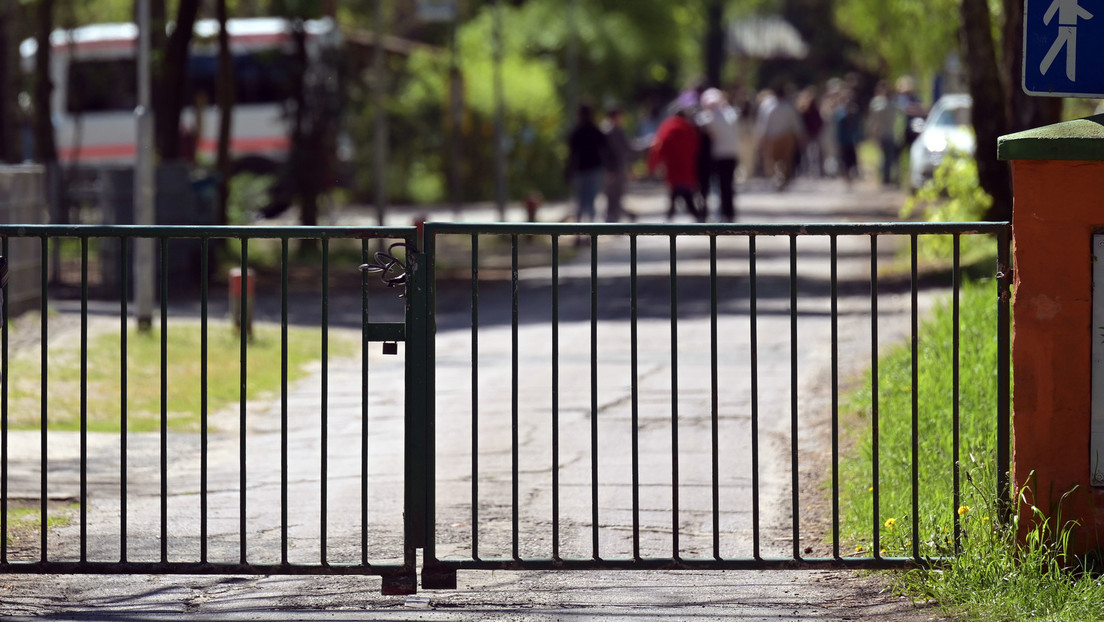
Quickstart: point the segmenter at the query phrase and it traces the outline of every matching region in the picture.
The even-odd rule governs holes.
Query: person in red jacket
[[[698,181],[698,156],[700,136],[699,131],[690,118],[693,112],[693,102],[685,94],[676,101],[676,112],[664,120],[657,130],[654,142],[648,154],[648,164],[649,172],[654,174],[661,164],[665,171],[665,178],[670,194],[670,204],[668,212],[668,221],[675,217],[677,201],[681,199],[687,210],[698,222],[704,222],[705,212],[696,205],[695,198]]]

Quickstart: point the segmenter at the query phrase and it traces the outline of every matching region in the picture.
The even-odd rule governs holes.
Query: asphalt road
[[[555,546],[562,557],[627,557],[638,547],[644,556],[709,556],[713,545],[711,338],[708,241],[681,238],[677,250],[677,348],[672,348],[671,242],[663,237],[640,240],[637,413],[639,472],[638,539],[634,539],[631,341],[628,317],[629,247],[626,239],[599,240],[599,297],[591,300],[591,246],[567,247],[559,273],[559,390],[552,396],[551,269],[538,263],[519,272],[518,330],[513,330],[510,283],[490,274],[480,283],[478,346],[472,344],[470,293],[462,283],[442,293],[439,303],[437,354],[437,555],[443,557],[549,556]],[[378,577],[0,576],[0,616],[66,619],[314,619],[409,620],[714,619],[921,620],[933,615],[885,592],[877,579],[830,571],[580,571],[460,571],[457,591],[423,591],[416,597],[380,596]],[[361,372],[358,360],[334,361],[329,371],[328,449],[323,453],[320,380],[317,371],[289,393],[288,530],[281,530],[280,401],[250,403],[246,424],[246,544],[240,539],[240,431],[236,407],[216,414],[210,443],[207,552],[210,560],[236,562],[244,546],[250,563],[277,563],[285,537],[291,563],[316,563],[321,553],[321,467],[327,468],[326,551],[327,561],[392,560],[401,554],[403,356],[387,357],[371,349],[367,462],[361,459]],[[790,348],[788,239],[762,239],[757,249],[756,400],[759,417],[759,548],[764,557],[789,557],[795,549],[825,554],[823,481],[829,443],[829,305],[827,240],[802,240],[798,256],[799,296],[798,346]],[[753,551],[751,413],[752,403],[750,284],[746,239],[719,244],[718,403],[720,546],[725,557],[747,557]],[[746,187],[738,200],[741,222],[887,221],[895,219],[901,195],[861,185],[848,192],[838,180],[799,180],[784,194]],[[851,378],[868,364],[870,354],[869,239],[840,238],[839,348],[842,377]],[[160,559],[159,438],[154,434],[130,434],[128,451],[127,560]],[[193,559],[200,548],[198,435],[173,434],[169,440],[168,559]],[[118,560],[120,521],[118,438],[92,435],[88,559]],[[37,496],[38,436],[31,432],[12,432],[9,496]],[[76,434],[50,433],[51,497],[74,497]],[[908,326],[908,294],[887,292],[879,298],[878,328],[884,344],[901,337]],[[800,541],[793,542],[792,386],[797,386]],[[663,217],[666,201],[654,187],[640,187],[627,202],[643,219]],[[51,560],[76,556],[80,527],[73,522],[50,532]],[[517,536],[513,527],[512,416],[516,402],[518,415]],[[361,549],[362,509],[359,473],[365,463],[370,474],[367,548]],[[492,209],[484,205],[463,214],[464,221],[491,218]],[[375,221],[367,210],[344,215],[343,224]],[[565,206],[547,206],[541,218],[559,220]],[[518,341],[518,392],[513,393],[514,338]],[[411,210],[391,216],[400,225],[424,212]],[[478,522],[473,521],[472,481],[478,482]],[[592,333],[591,306],[596,305],[601,329]],[[339,296],[332,305],[339,310],[358,307]],[[478,404],[478,433],[473,434],[473,404]],[[259,299],[258,317],[274,312]],[[597,404],[597,425],[588,415]]]

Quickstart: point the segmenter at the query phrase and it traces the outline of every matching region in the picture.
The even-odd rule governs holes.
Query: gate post
[[[1104,531],[1104,488],[1093,487],[1092,469],[1104,467],[1090,459],[1094,374],[1104,374],[1104,370],[1094,371],[1093,340],[1104,340],[1101,324],[1094,320],[1093,300],[1094,234],[1104,232],[1104,114],[1003,136],[998,142],[998,158],[1011,162],[1014,191],[1014,205],[1012,221],[1014,278],[1012,355],[1014,388],[1012,473],[1017,493],[1027,488],[1027,500],[1053,521],[1076,521],[1069,552],[1076,555],[1101,546]],[[1021,537],[1034,525],[1030,505],[1019,508]],[[1098,391],[1097,399],[1104,407],[1104,396]]]
[[[457,574],[455,569],[438,562],[435,549],[436,491],[435,399],[436,389],[435,362],[436,306],[435,238],[431,223],[424,226],[420,241],[423,245],[423,251],[418,254],[414,282],[421,292],[418,300],[421,305],[419,331],[421,342],[417,369],[407,392],[408,396],[414,391],[421,391],[423,398],[420,408],[425,437],[421,447],[424,487],[419,491],[424,515],[419,528],[422,534],[420,545],[423,549],[423,561],[421,582],[424,589],[457,589]],[[430,229],[430,233],[426,236],[425,229]]]

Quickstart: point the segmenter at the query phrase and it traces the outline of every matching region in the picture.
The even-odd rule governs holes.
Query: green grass
[[[952,425],[954,396],[951,305],[938,306],[922,326],[917,355],[919,443],[919,502],[920,534],[912,534],[912,351],[908,343],[896,346],[880,357],[876,395],[871,377],[848,400],[848,409],[858,414],[849,431],[856,441],[852,458],[841,464],[841,506],[846,535],[868,552],[873,545],[873,456],[872,413],[876,398],[878,418],[879,517],[880,548],[889,556],[910,554],[914,535],[919,535],[923,553],[931,554],[934,545],[944,542],[957,511],[951,491],[954,468]],[[996,371],[997,341],[992,329],[996,324],[995,285],[990,281],[967,284],[962,290],[960,320],[960,372],[959,393],[961,441],[960,457],[976,456],[980,460],[995,460],[996,426]],[[995,492],[995,483],[977,482]]]
[[[41,508],[37,506],[37,503],[33,506],[24,501],[13,501],[7,512],[7,521],[8,531],[6,535],[6,541],[9,546],[13,545],[17,540],[28,540],[40,533],[41,519]],[[71,503],[64,506],[50,510],[47,517],[47,531],[70,524],[75,513],[80,507],[80,503]]]
[[[190,431],[199,429],[202,400],[201,330],[198,323],[176,323],[168,328],[166,354],[166,402],[170,430]],[[130,431],[159,430],[161,406],[161,332],[156,329],[146,333],[130,330],[127,335],[126,394],[127,426]],[[87,418],[89,431],[116,432],[120,429],[122,366],[120,362],[120,335],[117,330],[100,333],[89,338],[87,369]],[[81,363],[75,339],[48,348],[46,409],[49,429],[74,430],[80,427],[81,395]],[[219,322],[208,327],[207,404],[210,413],[238,401],[240,394],[240,339],[227,323]],[[9,424],[14,428],[31,428],[41,426],[41,367],[38,349],[13,355],[9,378]],[[281,389],[281,328],[257,324],[252,341],[247,342],[247,400],[275,394]],[[290,328],[288,332],[288,381],[293,382],[307,375],[306,365],[321,358],[321,329]],[[330,334],[330,356],[350,356],[355,352],[356,340]]]
[[[1069,530],[1060,517],[1045,521],[1024,495],[1019,503],[1040,517],[1039,524],[1023,544],[1016,540],[1016,524],[1000,524],[996,504],[996,385],[995,286],[992,279],[965,285],[961,297],[960,336],[961,498],[956,505],[951,492],[953,479],[951,342],[953,325],[949,301],[939,306],[921,326],[918,354],[919,476],[919,505],[914,515],[911,482],[912,357],[909,345],[894,348],[878,359],[878,468],[879,514],[875,525],[873,510],[873,451],[870,404],[874,395],[871,378],[847,400],[856,415],[848,432],[853,442],[851,454],[841,463],[841,533],[861,555],[868,555],[874,545],[873,530],[878,529],[880,553],[885,556],[911,556],[914,541],[923,557],[950,559],[947,563],[893,574],[897,587],[915,599],[938,602],[946,614],[972,619],[1000,621],[1075,621],[1104,619],[1104,582],[1065,554]],[[955,542],[957,520],[961,536]],[[912,529],[915,515],[919,529]]]

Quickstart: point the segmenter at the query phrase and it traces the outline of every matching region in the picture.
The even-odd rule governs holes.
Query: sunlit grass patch
[[[82,401],[86,406],[88,430],[111,432],[119,431],[124,403],[129,431],[159,430],[163,402],[170,430],[198,430],[204,399],[209,413],[241,399],[241,340],[226,322],[212,323],[208,331],[206,366],[204,370],[200,324],[191,322],[172,323],[167,331],[164,352],[159,328],[145,333],[132,328],[126,335],[125,390],[119,330],[101,330],[89,337],[86,362],[82,365],[79,341],[72,339],[50,346],[47,352],[44,407],[48,429],[71,430],[80,428]],[[9,372],[9,424],[14,428],[31,428],[41,426],[43,407],[43,382],[39,349],[13,354]],[[246,399],[254,399],[278,392],[282,382],[282,350],[280,326],[256,324],[252,340],[246,340]],[[288,328],[287,371],[289,383],[306,376],[308,363],[321,359],[321,329]],[[356,350],[357,340],[331,331],[329,347],[330,357],[351,356]],[[207,378],[206,397],[202,390],[202,379]]]

